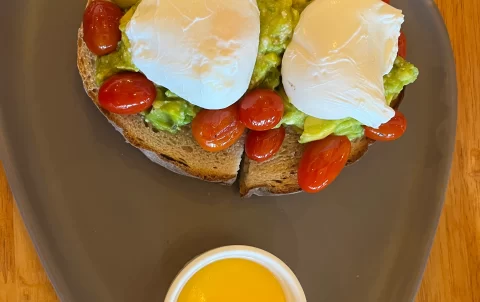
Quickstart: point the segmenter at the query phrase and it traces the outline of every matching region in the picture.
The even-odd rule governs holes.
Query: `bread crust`
[[[236,180],[241,161],[244,148],[244,136],[232,146],[226,150],[214,153],[203,150],[194,140],[189,127],[186,127],[174,135],[165,131],[156,131],[144,123],[143,117],[139,115],[121,115],[108,112],[100,107],[97,99],[99,89],[95,77],[97,56],[90,51],[83,40],[83,24],[78,31],[77,64],[83,83],[84,88],[91,100],[118,132],[122,134],[127,142],[138,149],[152,161],[169,170],[179,174],[213,182],[229,185],[233,184]]]

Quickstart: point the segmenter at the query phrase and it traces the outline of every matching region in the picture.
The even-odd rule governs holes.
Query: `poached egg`
[[[401,11],[379,0],[315,0],[303,12],[294,33],[292,41],[287,48],[282,63],[282,74],[284,89],[292,104],[305,113],[319,119],[334,120],[351,117],[370,127],[377,128],[394,116],[394,110],[386,104],[383,81],[383,77],[391,70],[398,51],[398,40],[404,17]]]
[[[260,18],[256,0],[141,0],[125,31],[131,44],[132,61],[146,77],[156,84],[164,87],[193,104],[206,109],[222,109],[236,102],[248,89],[257,57],[260,31]]]

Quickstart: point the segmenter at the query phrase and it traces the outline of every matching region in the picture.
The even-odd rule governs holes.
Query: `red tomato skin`
[[[156,89],[153,83],[146,78],[142,73],[126,72],[117,74],[106,80],[99,90],[98,99],[101,107],[113,113],[122,114],[137,114],[149,108],[152,104],[156,97]]]
[[[378,129],[372,128],[373,127],[364,126],[365,132],[365,136],[371,139],[378,141],[392,141],[397,139],[401,137],[405,132],[407,128],[407,121],[404,115],[400,112],[396,110],[395,116],[391,120],[386,123],[381,125]]]
[[[384,2],[388,4],[390,4],[390,0],[381,0]]]
[[[298,172],[298,182],[303,191],[310,193],[315,193],[324,189],[335,180],[345,166],[350,154],[351,148],[351,143],[346,136],[330,136],[322,140],[309,143],[306,147],[300,162]]]
[[[266,89],[257,89],[246,94],[240,101],[240,107],[239,111],[240,119],[245,125],[248,128],[252,130],[261,131],[272,129],[279,124],[283,116],[284,108],[283,102],[280,96],[274,91]]]
[[[403,32],[401,32],[399,37],[398,44],[399,49],[398,52],[398,56],[399,56],[405,59],[406,58],[407,50],[407,43],[405,35]]]
[[[101,0],[97,0],[89,4],[83,15],[83,26],[84,40],[88,48],[95,54],[99,56],[103,56],[116,50],[118,42],[121,40],[121,32],[119,28],[120,20],[123,14],[122,10],[115,4],[111,2]]]
[[[245,152],[249,159],[253,160],[257,162],[262,162],[267,160],[274,156],[279,150],[282,145],[285,137],[285,127],[278,127],[280,128],[263,131],[254,131],[252,130],[248,132],[245,145]]]
[[[236,103],[224,109],[216,110],[210,110],[204,109],[198,113],[192,122],[192,135],[199,145],[205,150],[212,152],[216,152],[224,150],[233,145],[242,135],[246,127],[240,122],[238,115],[238,104]]]

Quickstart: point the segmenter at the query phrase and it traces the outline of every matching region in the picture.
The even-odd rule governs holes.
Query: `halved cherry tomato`
[[[123,14],[121,9],[115,4],[109,1],[97,0],[88,5],[88,6],[84,13],[83,20],[83,24],[84,40],[88,48],[95,54],[99,56],[105,55],[116,50],[118,42],[121,40],[121,33],[119,27],[120,20]]]
[[[245,144],[245,152],[249,159],[259,162],[262,162],[270,158],[276,154],[279,150],[282,144],[285,137],[285,127],[280,127],[280,128],[263,131],[255,131],[253,130],[248,132]]]
[[[238,104],[234,104],[224,109],[216,110],[201,110],[192,121],[192,132],[193,136],[199,145],[204,149],[208,151],[220,151],[226,149],[235,143],[241,136],[246,128],[240,121],[238,114]]]
[[[398,55],[399,56],[403,58],[406,58],[407,49],[407,45],[406,38],[403,32],[400,32],[400,34],[398,42],[398,48],[399,46]]]
[[[262,89],[257,89],[245,95],[240,101],[240,112],[239,110],[240,119],[245,125],[249,129],[258,131],[262,131],[271,129],[278,125],[283,116],[284,108],[283,102],[280,96],[272,90]]]
[[[346,136],[329,136],[323,140],[311,142],[307,145],[299,165],[298,176],[298,182],[300,186],[305,192],[312,193],[318,192],[326,187],[333,182],[345,166],[350,154],[351,148],[351,143]]]
[[[124,73],[116,74],[104,82],[99,91],[98,98],[101,107],[111,112],[119,114],[134,114],[139,113],[149,108],[152,104],[156,97],[156,89],[153,83],[146,78],[142,73],[126,72]]]
[[[388,122],[383,124],[377,129],[370,127],[364,126],[366,136],[371,139],[379,141],[390,141],[395,140],[401,137],[405,133],[407,126],[407,121],[404,115],[400,112],[396,110],[395,116]]]

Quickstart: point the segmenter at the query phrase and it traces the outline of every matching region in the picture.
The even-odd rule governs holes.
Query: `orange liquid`
[[[196,273],[187,283],[182,290],[177,301],[180,302],[280,302],[285,302],[286,299],[281,285],[275,276],[266,268],[261,265],[249,260],[233,259],[220,260],[206,266]]]

